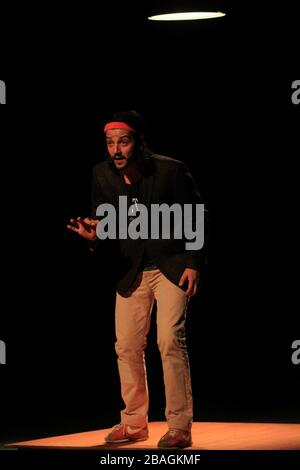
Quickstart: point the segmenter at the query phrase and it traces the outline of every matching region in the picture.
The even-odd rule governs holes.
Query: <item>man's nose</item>
[[[120,153],[120,148],[118,143],[115,143],[114,146],[114,154],[116,155]]]

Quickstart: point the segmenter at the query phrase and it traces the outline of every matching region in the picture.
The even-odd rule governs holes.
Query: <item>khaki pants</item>
[[[165,414],[169,427],[186,430],[191,428],[193,409],[189,361],[186,347],[185,334],[185,323],[188,300],[183,291],[164,276],[159,269],[140,272],[133,285],[125,295],[116,294],[116,348],[121,385],[121,392],[125,407],[121,412],[121,422],[134,426],[144,426],[147,422],[149,402],[144,355],[147,334],[149,330],[151,314],[154,302],[157,301],[157,339],[162,361],[165,389],[166,405]]]

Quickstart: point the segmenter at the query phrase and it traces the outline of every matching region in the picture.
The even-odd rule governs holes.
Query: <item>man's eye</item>
[[[121,144],[124,145],[128,145],[129,141],[121,141]]]

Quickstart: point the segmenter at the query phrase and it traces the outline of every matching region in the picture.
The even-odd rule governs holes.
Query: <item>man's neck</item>
[[[142,175],[140,170],[138,167],[137,162],[135,162],[127,168],[122,171],[123,176],[126,184],[132,184],[136,182],[140,179]]]

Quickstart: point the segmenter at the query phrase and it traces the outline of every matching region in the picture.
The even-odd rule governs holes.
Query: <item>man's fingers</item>
[[[83,225],[81,226],[85,226],[86,225],[81,217],[78,217],[76,221],[77,223]]]
[[[81,217],[78,217],[77,220],[78,223],[82,225],[81,226],[87,231],[90,232],[94,227],[90,224],[86,222],[86,219],[82,219]]]
[[[198,286],[199,276],[195,277],[192,276],[188,278],[189,280],[188,288],[187,289],[185,293],[186,296],[191,296],[195,295],[198,291]]]
[[[184,273],[181,277],[179,282],[179,286],[182,286],[184,284],[186,279],[187,279],[187,275]]]
[[[190,282],[187,290],[185,294],[187,295],[185,296],[190,296],[190,297],[195,295],[198,291],[198,277],[195,279],[190,279],[191,283],[190,285]]]
[[[194,285],[193,283],[194,283],[193,279],[190,277],[189,277],[187,273],[184,273],[181,277],[178,285],[182,287],[186,281],[187,279],[188,281],[188,286],[186,292],[185,290],[185,295],[188,296],[189,296],[192,294]]]
[[[89,217],[85,217],[87,218],[84,218],[84,222],[90,225],[90,226],[94,226],[93,227],[97,225],[99,221],[98,219],[94,219]]]
[[[84,228],[84,227],[81,221],[77,219],[78,220],[72,219],[70,219],[70,224],[67,225],[68,228],[74,231],[78,232],[79,230]]]
[[[193,291],[191,295],[192,296],[194,296],[198,291],[198,284],[196,281],[194,284]]]
[[[193,291],[194,286],[194,282],[192,278],[188,278],[188,287],[185,293],[186,296],[191,296]]]
[[[77,228],[79,227],[79,223],[78,221],[74,219],[70,219],[70,224],[73,226]]]
[[[84,221],[81,216],[76,219],[70,219],[70,223],[67,226],[67,228],[90,240],[95,239],[96,235],[96,228],[97,222],[95,226],[91,223],[87,223],[87,217]]]

